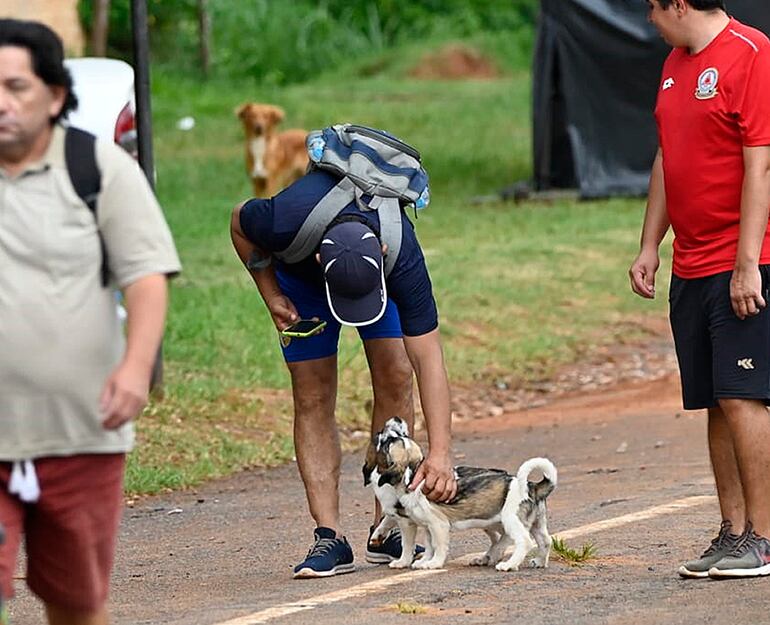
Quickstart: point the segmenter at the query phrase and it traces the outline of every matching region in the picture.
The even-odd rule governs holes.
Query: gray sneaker
[[[724,520],[721,524],[719,533],[717,537],[713,539],[710,545],[699,558],[684,563],[678,570],[679,575],[686,578],[705,578],[709,577],[709,569],[720,560],[729,553],[742,536],[731,533],[732,525],[729,520]]]
[[[747,522],[746,531],[741,535],[740,539],[729,553],[714,564],[708,571],[708,575],[713,578],[723,578],[752,577],[770,575],[770,540],[756,534],[753,530],[751,523]]]

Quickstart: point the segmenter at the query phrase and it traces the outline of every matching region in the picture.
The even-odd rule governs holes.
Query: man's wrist
[[[428,455],[434,457],[448,457],[451,455],[449,447],[441,445],[435,446],[430,444]]]
[[[759,262],[758,259],[736,259],[736,262],[734,266],[734,272],[741,273],[757,270],[759,266]]]

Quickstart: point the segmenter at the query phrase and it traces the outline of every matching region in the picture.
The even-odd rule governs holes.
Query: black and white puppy
[[[529,565],[540,568],[547,567],[552,541],[547,528],[546,499],[557,484],[557,469],[547,458],[532,458],[523,463],[514,476],[503,470],[460,466],[456,467],[457,494],[450,503],[432,503],[422,492],[421,486],[411,492],[407,488],[424,457],[419,445],[409,437],[406,423],[397,416],[389,419],[382,431],[375,435],[368,449],[363,470],[365,486],[371,484],[386,516],[372,534],[372,541],[383,538],[397,522],[402,534],[402,557],[390,563],[391,568],[436,569],[444,566],[448,553],[450,528],[462,529],[481,528],[490,539],[491,545],[485,554],[470,563],[479,566],[494,566],[501,571],[517,570],[531,550],[538,548]],[[412,562],[417,526],[427,529],[428,543],[422,559]],[[544,476],[538,483],[528,481],[529,473],[540,470]],[[514,545],[513,553],[507,560],[503,560],[505,549]]]

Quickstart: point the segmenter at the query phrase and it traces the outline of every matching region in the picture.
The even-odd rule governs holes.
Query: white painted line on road
[[[659,516],[696,506],[717,501],[717,497],[712,495],[706,496],[693,496],[644,510],[567,530],[555,533],[560,539],[564,540],[586,535]]]
[[[414,570],[369,582],[352,587],[298,601],[275,606],[249,615],[222,622],[216,625],[255,625],[265,623],[278,618],[299,612],[313,609],[320,606],[370,594],[388,587],[406,583],[418,578],[440,573],[445,573],[446,569]],[[554,533],[562,540],[570,539],[614,528],[712,502],[717,502],[716,496],[693,496],[632,513]],[[466,555],[448,562],[450,564],[462,564],[482,553]]]
[[[277,606],[246,616],[220,623],[217,625],[254,625],[268,622],[273,619],[343,600],[366,595],[394,585],[405,583],[418,578],[445,572],[445,569],[437,569],[433,570],[411,570],[405,573],[369,582],[356,586],[295,602]]]

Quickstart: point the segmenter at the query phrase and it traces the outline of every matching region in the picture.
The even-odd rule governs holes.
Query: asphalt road
[[[370,493],[361,483],[362,452],[344,457],[342,521],[357,558],[356,573],[320,580],[292,580],[290,571],[310,546],[313,525],[308,516],[299,477],[294,466],[247,472],[200,489],[141,501],[125,513],[114,576],[111,604],[115,625],[249,625],[253,623],[383,625],[411,622],[480,624],[519,623],[530,625],[743,624],[770,623],[770,577],[744,581],[680,580],[675,572],[680,563],[705,548],[718,526],[719,517],[705,444],[706,431],[703,413],[682,413],[674,376],[651,383],[632,384],[595,394],[578,393],[541,408],[458,424],[454,450],[458,463],[515,469],[528,457],[545,454],[559,469],[559,486],[549,500],[550,530],[575,548],[591,541],[599,553],[584,566],[570,566],[554,557],[548,569],[506,573],[466,566],[462,557],[484,550],[487,540],[479,530],[454,533],[447,569],[437,572],[401,572],[363,562],[364,543],[372,517]],[[13,625],[42,624],[41,610],[19,580],[11,611]]]

